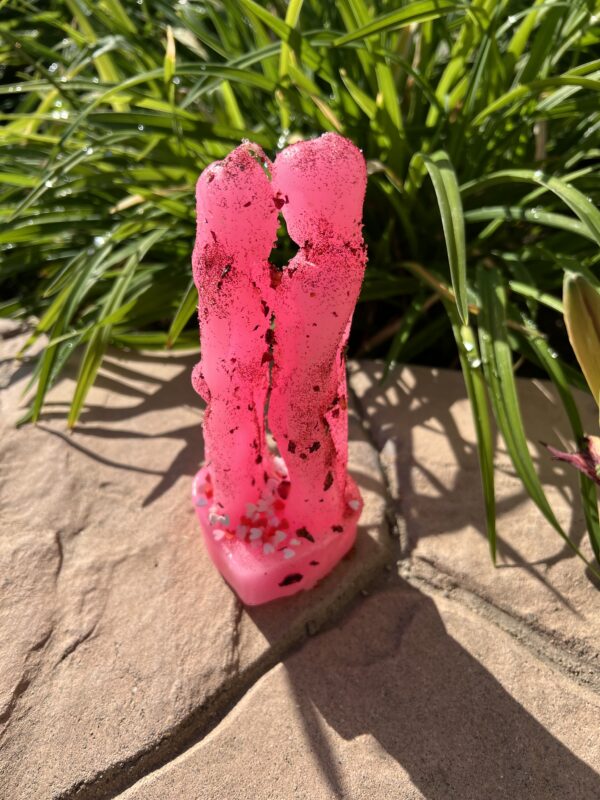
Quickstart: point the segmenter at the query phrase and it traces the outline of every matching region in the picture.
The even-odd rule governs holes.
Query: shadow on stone
[[[486,539],[487,535],[479,464],[470,410],[466,410],[466,394],[461,374],[453,371],[412,368],[393,372],[385,385],[380,385],[381,365],[367,362],[352,366],[351,385],[370,424],[391,488],[398,515],[403,517],[406,527],[402,556],[408,558],[421,540],[460,532],[470,526]],[[559,442],[569,438],[568,422],[559,402],[544,383],[523,380],[519,385],[524,423],[536,471],[545,490],[550,490],[571,513],[563,524],[573,543],[579,547],[586,536],[575,472],[552,460],[539,440]],[[549,584],[539,567],[547,567],[576,555],[557,535],[550,539],[555,543],[552,554],[525,559],[515,544],[515,537],[503,535],[501,528],[497,543],[500,570],[517,566],[525,570],[548,589],[562,604],[569,605],[564,596]],[[497,494],[496,517],[500,520],[532,505],[527,493],[518,480],[499,435],[494,432]],[[540,525],[550,526],[539,512]]]
[[[410,782],[428,800],[505,800],[512,797],[533,800],[562,800],[567,797],[594,800],[600,796],[600,776],[544,728],[465,647],[449,634],[435,602],[397,577],[391,577],[384,587],[356,606],[337,628],[318,637],[285,662],[290,688],[306,728],[306,736],[330,786],[332,797],[370,796],[366,785],[363,793],[347,794],[348,765],[343,769],[338,745],[334,753],[330,728],[346,742],[368,735],[410,776]],[[478,653],[499,662],[499,672],[518,672],[519,665],[513,662],[523,654],[507,655],[492,626],[486,631],[475,628],[472,640]],[[392,766],[380,757],[371,760],[363,743],[359,762],[351,768],[367,777],[372,769],[380,769],[381,791],[395,775]],[[525,681],[537,689],[536,702],[548,690],[547,703],[556,710],[560,689],[547,682]],[[402,796],[402,775],[397,770],[398,790],[393,796]],[[480,620],[474,624],[483,628],[487,624]],[[524,655],[523,666],[531,662]],[[367,778],[377,785],[377,777]]]

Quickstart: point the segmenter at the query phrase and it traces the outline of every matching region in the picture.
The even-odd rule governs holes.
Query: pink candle
[[[246,143],[204,171],[197,184],[197,235],[193,258],[194,279],[198,289],[202,360],[194,370],[193,383],[207,404],[204,425],[206,463],[194,480],[193,496],[209,552],[219,570],[245,603],[254,605],[310,588],[332,569],[353,544],[362,505],[358,489],[347,473],[347,399],[344,350],[366,263],[361,221],[366,179],[365,159],[351,142],[333,133],[316,140],[298,143],[281,152],[272,166],[258,146]],[[297,254],[282,272],[269,265],[268,258],[276,236],[278,212],[284,215],[290,235],[300,248]],[[280,454],[271,453],[266,442],[267,407],[269,426]]]

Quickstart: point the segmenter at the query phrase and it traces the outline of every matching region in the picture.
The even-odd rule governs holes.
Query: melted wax
[[[199,296],[199,317],[202,358],[193,373],[193,385],[206,402],[204,429],[206,463],[194,479],[193,498],[212,560],[245,604],[254,605],[310,588],[333,568],[353,545],[362,504],[357,487],[347,472],[347,401],[345,347],[366,264],[361,222],[367,170],[362,154],[351,142],[333,133],[318,139],[289,146],[271,164],[258,146],[247,142],[204,170],[197,184],[197,234],[193,257],[193,273]],[[299,247],[297,254],[282,271],[269,264],[269,256],[276,239],[279,212],[284,217],[290,237]],[[267,426],[275,439],[280,455],[273,453],[267,443]]]

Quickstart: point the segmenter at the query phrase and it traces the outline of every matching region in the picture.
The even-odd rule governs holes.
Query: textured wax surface
[[[347,398],[344,350],[366,263],[361,221],[367,170],[362,154],[351,142],[335,134],[289,146],[271,164],[258,146],[246,142],[221,161],[207,167],[197,183],[197,235],[193,258],[194,279],[198,289],[202,360],[193,373],[194,386],[207,403],[204,432],[207,462],[194,481],[193,496],[212,558],[244,602],[255,604],[308,588],[329,571],[353,544],[361,503],[358,490],[347,474]],[[283,271],[269,265],[268,258],[276,238],[279,211],[300,250]],[[268,406],[268,424],[282,457],[275,457],[267,447],[265,417]]]

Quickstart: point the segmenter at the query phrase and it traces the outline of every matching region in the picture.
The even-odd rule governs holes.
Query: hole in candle
[[[304,538],[312,543],[316,542],[314,538],[305,527],[301,527],[303,528],[299,528],[296,532],[296,535],[301,538]]]
[[[286,576],[278,585],[282,587],[290,585],[298,582],[303,579],[303,575],[299,573],[293,573]]]

